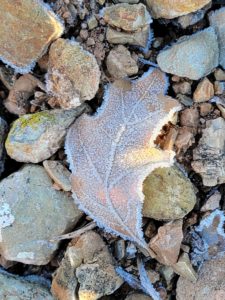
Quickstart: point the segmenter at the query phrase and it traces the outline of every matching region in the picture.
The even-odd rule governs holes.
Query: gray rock
[[[169,73],[174,74],[181,77],[186,77],[190,79],[197,80],[211,73],[214,68],[218,66],[219,58],[219,49],[218,44],[217,37],[213,28],[209,26],[207,29],[198,32],[190,36],[181,37],[178,41],[169,48],[161,51],[157,57],[157,61],[161,69],[165,72]]]
[[[152,300],[152,298],[146,295],[138,293],[134,293],[130,295],[125,298],[125,300]]]
[[[5,158],[4,151],[5,153],[4,148],[4,144],[7,132],[8,127],[6,122],[5,121],[5,120],[0,117],[0,176],[1,174],[4,170],[4,160]]]
[[[222,67],[225,68],[225,9],[224,7],[222,8],[217,10],[210,14],[209,21],[210,19],[210,25],[214,28],[218,38],[220,54],[219,57],[219,62]]]
[[[67,129],[80,114],[85,111],[86,107],[84,104],[74,110],[66,111],[58,109],[48,111],[44,111],[33,114],[24,115],[16,120],[13,124],[7,138],[5,146],[6,146],[6,150],[9,156],[17,161],[37,163],[49,158],[51,156],[63,145]]]
[[[49,262],[58,246],[58,242],[51,242],[50,239],[67,232],[75,225],[82,215],[75,205],[72,198],[67,193],[55,190],[52,186],[52,182],[43,167],[35,165],[26,165],[23,168],[4,179],[0,183],[0,239],[0,253],[6,260],[22,262],[26,264],[43,265]]]
[[[23,278],[18,277],[20,276],[15,276],[5,272],[4,273],[0,273],[0,299],[11,300],[31,300],[29,299],[36,300],[54,300],[53,296],[51,294],[46,287],[45,287],[38,283],[32,282],[30,282]]]

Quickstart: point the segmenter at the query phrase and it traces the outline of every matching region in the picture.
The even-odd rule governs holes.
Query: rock
[[[152,21],[151,17],[147,10],[145,5],[141,3],[139,4],[135,4],[131,5],[126,3],[121,3],[123,4],[118,4],[107,7],[103,9],[103,15],[104,21],[110,25],[110,26],[122,29],[122,30],[130,32],[139,30],[147,25],[149,25]]]
[[[152,16],[155,18],[161,18],[172,19],[189,13],[194,12],[200,9],[204,6],[208,4],[211,0],[189,0],[185,1],[175,0],[147,0],[147,4],[152,12]]]
[[[206,202],[201,208],[202,213],[203,212],[212,211],[218,208],[219,208],[220,201],[221,199],[221,195],[219,191],[217,191],[209,197]]]
[[[173,278],[175,274],[171,266],[163,266],[160,268],[160,272],[165,280],[166,280],[167,284],[168,285],[169,285]]]
[[[156,236],[152,238],[149,244],[150,248],[156,253],[156,259],[161,263],[168,266],[172,265],[176,263],[179,255],[181,243],[183,238],[182,224],[183,224],[182,220],[176,220],[178,221],[171,222],[159,227],[158,232]]]
[[[109,295],[119,288],[123,282],[121,278],[116,273],[113,264],[113,260],[106,245],[98,234],[92,231],[88,231],[82,235],[77,239],[72,240],[66,251],[65,256],[56,272],[55,276],[52,283],[52,294],[59,300],[71,300],[76,298],[76,291],[79,283],[79,289],[78,291],[79,299],[85,300],[93,300],[98,299],[105,295]]]
[[[214,75],[216,80],[219,81],[225,81],[225,71],[219,68],[215,70]]]
[[[195,172],[200,174],[202,178],[204,186],[214,186],[218,184],[225,183],[225,176],[224,172],[225,164],[225,137],[224,133],[225,129],[225,121],[222,117],[215,119],[206,121],[206,128],[202,130],[202,136],[199,141],[198,145],[193,151],[193,160],[191,165]]]
[[[50,239],[67,232],[76,225],[82,214],[75,205],[73,199],[64,192],[56,191],[52,186],[52,182],[43,167],[35,165],[25,165],[23,168],[4,179],[0,183],[0,226],[1,230],[0,241],[0,252],[3,257],[8,260],[21,262],[25,264],[44,265],[50,261],[55,251],[57,250],[59,243],[55,241],[51,242]]]
[[[50,7],[40,1],[32,0],[18,0],[15,2],[5,0],[1,0],[1,5],[0,18],[1,22],[0,35],[0,54],[1,60],[15,69],[18,73],[28,73],[33,68],[35,63],[46,51],[50,43],[62,35],[64,28],[62,24],[50,8]]]
[[[71,191],[72,189],[71,185],[70,180],[71,173],[68,170],[60,161],[47,160],[43,162],[43,165],[46,171],[50,177],[62,190],[67,191]]]
[[[177,294],[177,300],[203,300],[207,299],[214,300],[220,300],[225,299],[225,283],[224,279],[225,275],[225,260],[223,256],[221,259],[213,260],[204,263],[203,267],[200,269],[197,282],[192,282],[185,278],[180,277],[177,283],[176,296]]]
[[[152,298],[146,295],[138,293],[134,293],[130,295],[125,298],[125,300],[152,300]]]
[[[185,29],[189,27],[190,26],[194,25],[203,19],[206,13],[211,7],[211,2],[209,2],[209,4],[205,6],[201,9],[195,12],[187,14],[187,15],[180,16],[175,22],[177,22],[179,26],[181,26],[182,29]]]
[[[197,275],[194,269],[193,268],[188,255],[187,253],[182,253],[182,254],[179,259],[177,263],[174,265],[172,267],[175,273],[179,275],[187,280],[191,282],[196,282],[197,278]]]
[[[225,94],[225,82],[219,81],[215,81],[214,83],[214,87],[215,95],[220,95]]]
[[[115,78],[122,78],[136,74],[138,71],[138,66],[136,62],[131,56],[130,52],[124,47],[124,46],[120,45],[111,50],[107,58],[106,63],[108,71],[114,79]]]
[[[9,112],[18,115],[22,115],[28,113],[29,105],[28,99],[34,94],[36,87],[41,86],[42,83],[36,78],[30,74],[26,74],[17,79],[16,81],[11,89],[7,98],[4,102],[4,105]]]
[[[209,78],[204,78],[198,85],[194,92],[193,97],[194,101],[197,102],[204,102],[210,100],[214,95],[214,89],[213,84],[207,79]]]
[[[0,117],[0,176],[1,174],[4,170],[5,151],[4,145],[6,136],[7,135],[8,127],[8,126],[5,120]]]
[[[180,115],[180,122],[181,126],[185,126],[191,129],[190,130],[190,131],[196,133],[198,125],[199,125],[199,113],[197,108],[195,107],[190,107],[192,108],[187,108],[182,111]]]
[[[27,300],[31,299],[36,300],[54,300],[54,299],[48,289],[42,285],[36,282],[31,282],[25,279],[18,276],[13,275],[6,272],[1,272],[0,275],[0,287],[1,285],[0,293],[0,297],[1,299],[12,300]]]
[[[158,281],[160,280],[160,276],[159,273],[151,269],[149,269],[148,271],[147,269],[147,274],[149,278],[151,283],[154,284]]]
[[[107,28],[106,37],[107,41],[112,44],[127,44],[131,45],[138,46],[145,48],[147,47],[150,39],[150,26],[148,25],[144,27],[139,31],[130,33],[121,31],[118,31],[112,28]]]
[[[193,143],[194,145],[195,140],[193,132],[191,132],[189,128],[185,126],[186,127],[183,127],[179,128],[177,137],[175,141],[174,146],[175,146],[177,155],[178,155],[181,153],[185,154],[184,153],[189,149],[187,148],[191,147]]]
[[[135,4],[136,4],[141,0],[117,0],[117,2],[122,3]]]
[[[225,26],[225,9],[223,6],[222,8],[215,11],[210,14],[209,18],[210,24],[215,30],[218,37],[219,45],[219,49],[220,53],[219,57],[219,62],[222,67],[225,68]]]
[[[186,77],[190,79],[197,80],[211,73],[214,68],[218,66],[219,54],[219,50],[218,46],[217,37],[213,28],[209,27],[190,36],[181,37],[178,41],[169,48],[162,50],[157,57],[157,61],[161,69],[165,72],[177,75],[181,77]]]
[[[199,106],[200,110],[200,115],[203,117],[207,116],[212,110],[213,107],[211,103],[203,103]]]
[[[5,146],[9,156],[17,161],[37,163],[47,159],[57,151],[63,144],[65,137],[68,128],[81,113],[85,111],[86,107],[84,105],[74,110],[66,111],[57,109],[48,111],[44,111],[33,114],[28,114],[22,116],[14,122],[8,135]]]
[[[91,30],[97,27],[98,26],[98,22],[94,15],[92,15],[87,21],[88,26],[89,30]]]
[[[173,84],[173,86],[172,86],[175,93],[177,94],[181,93],[179,94],[189,94],[187,95],[191,94],[191,83],[190,83],[186,81],[182,82]]]
[[[159,220],[173,220],[177,219],[182,218],[188,213],[192,210],[196,202],[196,198],[194,190],[192,184],[189,179],[185,177],[181,171],[174,167],[167,168],[159,168],[154,170],[145,180],[143,186],[143,192],[145,196],[143,210],[143,215],[147,217]]]
[[[59,39],[51,45],[49,53],[49,66],[47,78],[47,90],[57,98],[60,106],[65,109],[75,108],[85,101],[94,98],[99,86],[100,78],[101,73],[95,57],[90,53],[84,50],[77,42],[63,39]]]

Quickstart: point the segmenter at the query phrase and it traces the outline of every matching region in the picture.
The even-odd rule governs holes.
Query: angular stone
[[[225,9],[223,6],[222,8],[217,10],[210,14],[209,18],[210,22],[210,24],[215,30],[218,37],[220,54],[219,62],[222,67],[225,68]]]
[[[0,252],[3,257],[8,260],[21,262],[26,264],[43,265],[48,263],[59,246],[58,242],[51,242],[50,239],[67,232],[76,225],[82,214],[75,205],[73,199],[64,192],[56,191],[52,186],[52,182],[43,167],[35,165],[25,165],[23,168],[4,179],[0,183],[0,248]]]
[[[157,61],[161,69],[165,72],[173,74],[182,77],[186,77],[190,79],[197,80],[211,73],[214,68],[218,66],[219,58],[219,50],[218,46],[217,37],[213,28],[209,26],[207,29],[198,32],[190,36],[181,37],[178,41],[169,48],[161,51],[157,57]]]
[[[198,125],[199,125],[199,118],[200,118],[198,110],[196,107],[190,107],[192,108],[187,108],[181,112],[180,118],[180,122],[182,126],[185,126],[190,128],[191,130],[189,131],[196,133]]]
[[[225,71],[219,68],[215,70],[214,75],[216,80],[221,81],[225,81]]]
[[[152,12],[152,16],[155,18],[161,18],[172,19],[189,13],[194,12],[200,9],[204,6],[208,4],[211,0],[147,0],[147,4]]]
[[[8,126],[5,120],[0,117],[0,176],[1,174],[4,170],[5,151],[4,145],[7,134]]]
[[[206,121],[206,128],[202,130],[202,136],[199,141],[198,145],[193,151],[193,160],[191,165],[195,172],[199,173],[202,178],[204,186],[214,186],[218,184],[225,183],[225,176],[224,172],[225,164],[225,134],[224,136],[225,128],[225,121],[222,117],[215,119]]]
[[[198,85],[194,92],[193,97],[194,101],[199,103],[200,102],[204,102],[210,100],[214,95],[214,87],[212,83],[207,79],[209,78],[204,78]]]
[[[121,3],[123,4],[118,4],[107,7],[103,10],[103,17],[106,23],[113,27],[116,27],[128,32],[135,31],[139,30],[147,25],[149,25],[152,21],[151,17],[147,10],[145,5],[141,3],[132,5],[125,3]]]
[[[172,267],[175,273],[179,275],[187,280],[192,282],[196,282],[197,278],[197,275],[194,269],[193,268],[188,255],[187,253],[182,253],[182,254],[179,259],[177,263],[174,265]]]
[[[182,220],[176,220],[178,221],[171,222],[159,227],[158,232],[156,236],[152,238],[149,244],[150,248],[156,253],[156,259],[162,264],[170,266],[176,263],[179,255],[181,243],[183,238],[182,224],[183,224]]]
[[[89,231],[82,235],[77,239],[72,240],[66,251],[65,256],[53,279],[52,286],[52,294],[59,300],[71,300],[76,298],[76,290],[79,282],[79,289],[78,291],[79,299],[93,300],[101,298],[102,296],[112,294],[117,289],[118,289],[123,282],[121,278],[116,273],[113,264],[113,260],[105,244],[99,235],[93,231]]]
[[[1,0],[0,21],[1,19],[0,36],[0,58],[7,64],[13,67],[18,73],[28,73],[33,68],[34,64],[44,53],[51,42],[61,36],[64,29],[62,24],[50,8],[41,1],[31,0],[19,0],[15,1]]]
[[[189,179],[185,177],[181,171],[174,167],[168,168],[159,168],[153,171],[145,180],[143,184],[143,192],[145,196],[144,204],[143,209],[143,216],[159,220],[173,220],[177,219],[182,218],[188,213],[192,210],[196,202],[196,198],[194,190],[192,184]]]
[[[119,46],[112,49],[109,54],[106,61],[107,69],[113,78],[122,78],[136,74],[138,71],[138,66],[136,62],[131,56],[130,52],[129,52],[125,46],[119,45]]]
[[[178,134],[175,142],[174,145],[176,148],[176,152],[178,156],[181,153],[185,153],[192,144],[194,144],[195,140],[194,135],[190,130],[187,126],[179,128]]]
[[[223,257],[216,260],[211,260],[204,263],[198,274],[198,278],[197,282],[192,282],[185,278],[180,277],[177,283],[176,296],[177,294],[177,300],[204,300],[208,299],[213,300],[220,300],[225,299],[225,280],[224,282],[225,274],[225,258]]]
[[[24,115],[14,122],[8,135],[5,146],[9,156],[17,161],[37,163],[47,159],[57,151],[63,144],[65,137],[68,128],[81,113],[85,111],[86,106],[84,105],[69,111],[55,109],[55,110],[44,111],[33,114]]]
[[[130,33],[121,31],[118,31],[112,28],[107,28],[106,37],[107,41],[112,44],[126,44],[143,47],[144,48],[146,48],[150,39],[150,26],[145,26],[139,31]]]
[[[221,195],[219,191],[217,191],[213,194],[207,199],[205,204],[201,207],[201,211],[203,212],[212,211],[218,208],[219,208],[221,197]]]
[[[49,66],[47,78],[47,90],[56,97],[61,107],[65,109],[75,108],[85,101],[94,98],[99,86],[100,78],[101,73],[95,57],[90,53],[82,48],[77,42],[63,39],[59,39],[51,45],[49,53]]]
[[[6,272],[2,272],[1,274],[0,272],[0,299],[13,300],[30,300],[28,299],[37,300],[54,300],[53,296],[51,294],[47,288],[40,284],[36,282],[31,282],[27,280],[18,276],[13,275]],[[41,282],[41,277],[40,280]]]

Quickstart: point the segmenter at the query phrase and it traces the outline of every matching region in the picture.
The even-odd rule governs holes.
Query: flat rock
[[[193,151],[193,156],[192,167],[194,171],[200,174],[202,178],[204,186],[214,186],[218,184],[225,183],[225,176],[224,172],[225,164],[225,137],[224,133],[225,129],[225,121],[222,117],[215,119],[206,121],[206,128],[202,130],[202,136],[199,141],[198,145]]]
[[[62,24],[50,8],[41,1],[31,0],[19,0],[15,1],[1,0],[0,21],[1,19],[0,38],[0,56],[1,60],[15,69],[18,73],[28,73],[34,65],[38,58],[42,56],[47,49],[48,45],[54,40],[58,38],[62,35],[64,28]]]
[[[127,49],[127,48],[122,45],[119,45],[111,50],[107,58],[106,63],[108,72],[110,73],[113,78],[122,78],[136,74],[138,71],[138,66],[136,62],[131,56],[130,52]]]
[[[123,281],[116,273],[113,264],[113,260],[106,245],[98,234],[92,231],[88,231],[82,235],[77,239],[72,240],[66,251],[65,256],[56,272],[55,276],[52,283],[52,294],[59,300],[72,300],[76,298],[76,290],[79,284],[78,294],[80,299],[85,300],[93,300],[101,298],[102,296],[111,294],[120,287]]]
[[[145,180],[143,186],[143,192],[145,196],[143,210],[143,216],[159,220],[173,220],[177,219],[182,218],[188,213],[192,210],[196,202],[196,198],[194,190],[192,184],[189,179],[185,177],[181,171],[174,167],[168,168],[159,168],[153,171]]]
[[[204,78],[197,86],[194,92],[193,97],[194,101],[199,103],[200,102],[204,102],[210,100],[214,95],[214,87],[212,83],[210,82],[208,78]]]
[[[58,247],[58,242],[51,242],[50,239],[67,232],[78,222],[82,214],[77,208],[72,198],[66,192],[57,191],[53,188],[51,180],[43,167],[36,165],[25,165],[23,168],[4,179],[0,183],[0,226],[1,230],[0,241],[0,252],[3,257],[8,260],[21,262],[26,264],[43,265],[47,264],[50,260]]]
[[[155,258],[161,263],[165,265],[170,266],[176,263],[178,259],[181,244],[183,237],[182,224],[183,224],[182,220],[176,220],[178,221],[171,222],[159,227],[158,232],[156,236],[152,238],[149,244],[150,248],[156,253],[156,257]]]
[[[30,300],[28,299],[37,300],[54,300],[53,296],[51,294],[47,288],[40,284],[35,282],[31,282],[25,279],[18,276],[13,275],[6,272],[2,272],[1,274],[0,272],[0,299],[13,300]]]
[[[209,18],[210,22],[210,24],[215,30],[218,38],[219,44],[220,55],[219,56],[219,62],[222,67],[225,68],[225,9],[223,6],[222,8],[217,10],[210,14]]]
[[[37,163],[49,158],[52,155],[63,145],[66,133],[68,128],[81,113],[85,111],[86,107],[83,105],[73,110],[67,111],[58,109],[23,115],[14,122],[8,135],[5,146],[6,146],[6,150],[9,156],[17,161]]]
[[[107,7],[103,10],[103,15],[104,21],[110,25],[110,26],[122,29],[122,30],[130,32],[139,30],[147,25],[149,25],[152,21],[151,17],[147,10],[145,5],[141,3],[139,4],[135,4],[131,5],[126,3],[121,3],[123,4],[118,4]]]
[[[206,29],[198,32],[190,36],[186,36],[182,37],[174,44],[170,47],[162,50],[157,57],[157,61],[161,69],[165,72],[173,74],[182,77],[186,77],[190,79],[197,80],[211,73],[213,69],[217,67],[219,62],[219,49],[216,35],[214,30],[211,26]]]
[[[8,126],[6,122],[3,118],[0,117],[0,176],[1,174],[4,170],[4,164],[5,154],[5,150],[4,145],[7,134]]]
[[[51,45],[49,53],[49,65],[47,77],[47,90],[56,97],[60,106],[65,109],[75,108],[85,101],[93,99],[99,87],[100,77],[101,73],[96,59],[93,54],[83,49],[77,42],[63,39],[59,39]]]
[[[161,18],[172,19],[189,13],[194,12],[200,9],[204,6],[208,4],[210,0],[162,0],[147,0],[147,4],[151,11],[153,17],[156,18]]]
[[[177,294],[177,300],[203,300],[207,299],[214,300],[220,300],[225,299],[225,280],[224,282],[225,274],[225,259],[223,256],[221,259],[213,260],[204,263],[198,274],[198,279],[196,282],[192,282],[186,278],[180,277],[177,283],[176,296]]]

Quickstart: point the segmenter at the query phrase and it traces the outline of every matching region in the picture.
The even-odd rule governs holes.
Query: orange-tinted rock
[[[35,61],[43,55],[49,44],[63,33],[63,26],[54,13],[44,4],[40,1],[34,0],[17,0],[15,1],[1,0],[0,19],[1,24],[0,29],[0,56],[1,60],[14,68],[20,73],[28,73],[33,66]]]
[[[209,80],[207,77],[200,82],[194,92],[193,97],[194,101],[197,102],[204,102],[210,100],[214,95],[214,89],[213,85]]]

